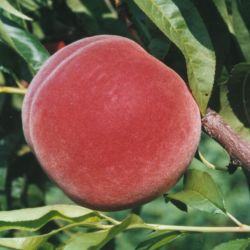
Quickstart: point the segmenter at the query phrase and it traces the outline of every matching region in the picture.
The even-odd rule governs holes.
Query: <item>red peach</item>
[[[200,117],[198,108],[183,80],[172,70],[150,55],[134,42],[126,38],[109,35],[105,35],[83,39],[60,50],[47,61],[32,82],[24,101],[22,114],[24,133],[27,140],[45,171],[74,201],[87,207],[102,210],[117,210],[131,207],[148,202],[171,188],[185,171],[195,152],[199,141],[200,133]]]

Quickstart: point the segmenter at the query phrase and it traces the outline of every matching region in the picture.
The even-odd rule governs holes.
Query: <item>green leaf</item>
[[[0,0],[0,8],[1,8],[6,11],[10,13],[11,14],[23,19],[28,20],[32,20],[31,18],[22,13],[16,9],[6,0]]]
[[[15,45],[14,43],[5,29],[4,24],[1,20],[0,18],[0,39],[14,49],[15,49]]]
[[[25,8],[31,11],[36,11],[40,8],[39,7],[38,3],[35,3],[38,1],[28,0],[24,0],[20,1],[20,4]]]
[[[226,60],[228,59],[228,55],[230,51],[231,41],[231,35],[228,31],[228,27],[227,25],[218,11],[219,8],[223,15],[227,15],[227,9],[224,0],[212,1],[207,1],[193,0],[193,1],[201,16],[205,24],[209,34],[214,47],[214,49],[216,56],[216,70],[215,79],[216,77],[215,83],[217,79],[221,74],[222,70]],[[212,105],[211,101],[214,101],[214,94],[212,97],[213,99],[210,99],[210,105]]]
[[[160,60],[163,60],[167,54],[169,50],[170,46],[171,43],[165,39],[155,38],[153,38],[150,42],[148,46],[150,53],[151,54]]]
[[[17,249],[33,250],[37,250],[40,245],[46,242],[48,238],[62,231],[79,225],[94,228],[98,225],[96,223],[100,222],[104,220],[108,220],[108,216],[107,218],[99,213],[79,206],[69,205],[53,205],[43,207],[22,209],[10,211],[4,211],[0,212],[0,231],[7,230],[15,229],[28,231],[32,232],[37,230],[52,220],[62,220],[70,223],[58,229],[42,235],[24,237],[8,238],[0,238],[0,246],[2,246]]]
[[[69,205],[53,205],[44,207],[23,209],[8,211],[0,211],[0,231],[14,229],[24,230],[29,231],[33,231],[37,230],[43,226],[47,223],[52,220],[58,219],[66,221],[73,222],[85,221],[89,223],[99,221],[101,218],[100,214],[91,210],[79,206]]]
[[[97,246],[101,244],[107,238],[109,231],[110,230],[102,230],[100,231],[93,232],[87,233],[85,233],[78,235],[69,241],[62,249],[63,250],[76,250],[80,249],[84,250],[93,249],[99,249],[101,248]]]
[[[215,250],[246,250],[247,248],[250,244],[250,240],[249,238],[247,239],[240,239],[229,241],[225,243],[220,244],[214,248],[212,249]]]
[[[69,7],[73,12],[80,13],[85,13],[87,15],[92,16],[92,14],[90,10],[85,6],[81,0],[66,0],[66,2]]]
[[[235,66],[232,70],[231,75],[229,79],[226,84],[222,85],[220,88],[220,96],[221,108],[220,113],[225,121],[227,123],[243,138],[249,142],[250,142],[250,94],[249,96],[250,90],[250,63],[242,63]]]
[[[30,250],[37,250],[39,246],[49,238],[45,236],[35,236],[33,237],[28,237],[10,238],[0,238],[0,246],[7,247],[11,249]]]
[[[224,0],[213,0],[213,2],[221,16],[228,28],[230,32],[234,34],[234,30],[231,19],[228,12],[226,4],[226,1]]]
[[[238,8],[239,6],[239,5],[238,1],[232,1],[232,17],[235,34],[239,44],[244,56],[247,61],[250,61],[250,33]]]
[[[38,249],[39,250],[55,250],[54,246],[52,246],[54,245],[48,242],[46,242],[42,244]]]
[[[48,58],[49,57],[49,53],[47,51],[40,43],[35,37],[26,31],[7,22],[2,20],[2,22],[0,19],[0,39],[1,39],[9,46],[19,54],[26,62],[30,69],[32,74],[34,75]]]
[[[71,224],[67,226],[61,227],[60,229],[54,230],[53,230],[49,233],[36,236],[21,237],[5,238],[0,238],[0,246],[9,247],[7,248],[22,250],[36,250],[45,245],[46,247],[46,242],[50,237],[59,233],[72,227],[79,225],[81,223],[77,223],[75,224]],[[82,225],[84,225],[83,222]]]
[[[130,215],[124,220],[119,224],[114,226],[109,229],[94,232],[88,233],[84,233],[78,236],[77,236],[71,240],[63,247],[63,250],[76,250],[80,249],[85,250],[98,250],[100,249],[118,234],[133,225],[138,219],[136,215]]]
[[[66,225],[42,235],[11,238],[0,238],[0,246],[2,246],[16,249],[35,250],[47,241],[52,236],[66,230],[79,226],[93,229],[100,230],[92,233],[84,233],[68,242],[64,249],[78,249],[75,247],[84,242],[84,248],[80,249],[101,249],[107,242],[126,229],[139,228],[151,229],[151,226],[144,224],[142,220],[136,215],[131,215],[121,222],[116,221],[101,213],[78,206],[72,205],[54,205],[42,207],[14,210],[12,211],[0,212],[0,231],[14,229],[32,232],[37,230],[52,220],[60,220],[68,222]],[[113,224],[114,225],[107,225],[107,221]]]
[[[160,248],[170,243],[176,239],[183,235],[183,233],[177,232],[161,231],[157,231],[152,233],[147,237],[147,238],[136,247],[136,250],[155,250]]]
[[[188,0],[185,1],[181,0],[151,0],[147,1],[143,0],[134,0],[135,2],[159,28],[182,52],[186,60],[189,85],[202,113],[205,112],[211,94],[214,81],[215,69],[215,53],[205,26],[198,12],[192,2]]]
[[[87,4],[82,2],[81,0],[66,0],[66,3],[71,10],[73,12],[77,14],[79,20],[81,20],[81,21],[87,29],[88,35],[95,35],[103,32],[98,22],[96,14],[90,9],[90,7],[93,3],[94,4],[98,2],[87,3]],[[96,9],[99,9],[97,5]],[[104,20],[105,19],[102,19],[102,23]]]
[[[226,211],[223,197],[219,188],[208,173],[200,170],[191,169],[186,173],[184,180],[184,190],[180,192],[173,194],[167,194],[166,199],[171,201],[174,205],[176,201],[183,203],[188,206],[199,210],[211,213],[225,213]]]

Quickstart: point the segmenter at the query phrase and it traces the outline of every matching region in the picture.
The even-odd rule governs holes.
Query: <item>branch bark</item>
[[[221,144],[226,150],[229,154],[234,164],[240,165],[250,171],[250,144],[236,134],[230,126],[224,122],[222,118],[219,114],[209,108],[207,112],[202,119],[202,123],[204,131],[207,133]]]

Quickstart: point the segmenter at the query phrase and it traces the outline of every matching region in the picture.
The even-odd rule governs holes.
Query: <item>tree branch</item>
[[[220,115],[214,111],[209,108],[207,112],[202,119],[202,124],[205,131],[207,133],[221,144],[226,150],[229,154],[234,164],[240,165],[250,171],[250,144],[245,141],[230,128],[228,124],[225,123]]]

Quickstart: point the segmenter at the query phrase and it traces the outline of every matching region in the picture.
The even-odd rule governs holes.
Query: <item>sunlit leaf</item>
[[[92,15],[89,9],[84,4],[81,0],[66,0],[66,2],[69,7],[73,12],[80,13],[84,13],[90,16]]]
[[[185,204],[190,207],[203,211],[211,213],[225,213],[226,211],[223,197],[219,188],[208,173],[200,170],[191,169],[186,173],[184,181],[184,190],[173,194],[167,194],[166,199],[172,201],[176,206],[176,201]],[[178,204],[177,205],[179,208]]]
[[[52,205],[43,207],[23,209],[8,211],[4,211],[0,212],[0,230],[12,230],[10,229],[24,230],[29,232],[36,231],[52,220],[59,220],[69,222],[58,229],[51,230],[50,232],[44,234],[33,236],[6,238],[0,238],[0,246],[8,247],[16,249],[34,250],[37,249],[52,236],[62,231],[79,226],[98,230],[92,233],[87,233],[79,235],[79,237],[75,237],[66,244],[64,249],[75,249],[74,247],[86,241],[86,244],[80,249],[92,249],[91,247],[95,247],[94,249],[100,249],[109,241],[119,233],[127,229],[139,228],[150,229],[152,226],[145,224],[137,215],[130,215],[121,222],[115,221],[111,218],[103,214],[83,207],[72,205]],[[103,224],[103,221],[113,223],[112,225]]]
[[[0,0],[0,8],[1,8],[6,11],[10,13],[11,14],[23,19],[28,20],[32,20],[32,19],[16,9],[6,0]]]
[[[8,211],[0,211],[0,231],[12,229],[17,229],[22,230],[33,231],[37,230],[50,221],[56,219],[60,219],[66,221],[76,222],[80,220],[86,220],[88,219],[96,221],[100,217],[98,213],[83,207],[76,206],[70,205],[53,205],[44,207],[23,209]]]
[[[226,2],[225,0],[213,0],[213,2],[216,7],[222,18],[226,24],[228,28],[231,33],[234,33],[234,29],[232,23],[232,22],[227,9]]]
[[[33,11],[37,11],[39,9],[39,5],[37,1],[29,0],[24,0],[20,1],[20,4],[27,9]]]
[[[37,250],[40,245],[48,239],[48,237],[46,236],[33,236],[35,237],[31,237],[7,238],[0,238],[0,246],[7,247],[11,249],[26,250]]]
[[[140,0],[134,0],[135,2],[170,40],[177,45],[177,46],[182,52],[186,60],[189,85],[196,100],[202,112],[205,112],[211,93],[214,81],[215,69],[215,53],[205,26],[198,12],[192,2],[187,0],[186,1],[180,0],[152,0],[148,1]]]
[[[0,229],[1,231],[5,230],[16,229],[20,230],[33,231],[37,230],[43,226],[47,223],[52,220],[60,220],[70,222],[70,224],[59,228],[59,229],[50,231],[49,233],[35,236],[20,237],[6,238],[0,238],[0,246],[8,247],[16,249],[35,250],[42,244],[50,237],[66,229],[79,225],[84,225],[87,227],[91,226],[95,228],[95,223],[103,219],[99,213],[82,207],[70,205],[52,205],[44,207],[23,209],[8,211],[4,211],[0,212]]]

